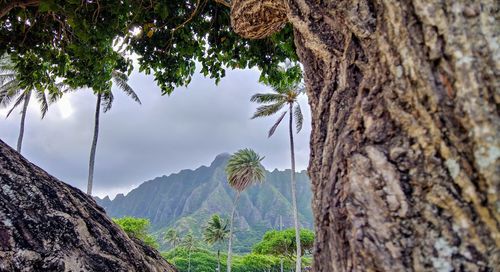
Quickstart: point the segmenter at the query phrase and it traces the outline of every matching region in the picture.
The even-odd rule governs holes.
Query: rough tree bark
[[[90,196],[74,188],[59,181],[28,161],[0,140],[0,271],[147,271],[155,271],[172,272],[176,270],[162,258],[158,252],[138,240],[131,239],[112,222]]]
[[[311,153],[309,171],[313,183],[316,238],[313,271],[493,271],[500,266],[500,204],[498,199],[500,186],[500,116],[500,95],[499,2],[492,0],[473,1],[397,0],[346,0],[334,1],[288,0],[288,18],[294,27],[299,57],[304,66],[308,95],[312,113]]]

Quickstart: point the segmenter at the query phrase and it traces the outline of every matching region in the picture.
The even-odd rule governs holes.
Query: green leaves
[[[114,218],[113,221],[130,236],[141,240],[151,247],[158,248],[159,246],[155,239],[147,232],[149,228],[150,224],[149,220],[144,218],[125,217],[121,218]]]
[[[225,241],[228,237],[229,233],[228,220],[224,220],[217,214],[212,215],[212,216],[204,230],[204,239],[207,243],[212,245],[217,243],[221,243]]]
[[[278,231],[274,230],[266,232],[261,241],[254,246],[253,252],[260,254],[269,254],[279,256],[284,256],[293,259],[296,249],[295,240],[295,229],[291,228],[282,231]],[[301,243],[302,251],[301,255],[308,253],[312,250],[314,242],[314,234],[312,231],[305,229],[301,229],[300,234],[300,239]]]
[[[39,6],[28,6],[23,9],[15,8],[0,20],[0,55],[6,53],[18,58],[20,62],[37,64],[36,70],[16,65],[16,71],[25,76],[21,81],[23,87],[32,86],[37,82],[41,85],[36,87],[45,90],[50,81],[43,78],[62,78],[70,88],[88,87],[98,90],[109,90],[112,71],[130,72],[132,68],[130,55],[134,54],[138,56],[139,70],[153,74],[158,85],[164,94],[169,94],[177,87],[189,84],[197,63],[201,64],[201,72],[219,82],[225,75],[225,69],[229,69],[258,67],[262,73],[261,80],[266,83],[279,82],[284,76],[277,72],[280,63],[287,61],[296,62],[298,58],[295,52],[292,27],[288,26],[278,33],[269,38],[261,40],[246,40],[233,33],[230,26],[229,8],[214,1],[205,2],[200,6],[197,0],[158,1],[123,0],[117,5],[116,1],[107,0],[95,1],[59,1],[49,0],[40,2]],[[128,53],[127,57],[118,55],[112,43],[118,39],[125,41],[121,48]],[[296,79],[302,75],[292,68],[285,78]],[[26,52],[38,57],[35,62]],[[142,29],[142,35],[134,35],[138,29]],[[196,7],[196,16],[190,17]],[[42,75],[36,73],[47,73]]]
[[[177,231],[176,229],[170,228],[170,230],[169,228],[165,234],[164,239],[167,243],[168,243],[173,247],[175,248],[181,241],[181,239],[180,235]]]

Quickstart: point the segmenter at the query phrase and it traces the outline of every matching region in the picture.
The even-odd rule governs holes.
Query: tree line
[[[191,232],[181,234],[174,228],[169,228],[161,238],[172,248],[168,251],[161,254],[181,271],[189,272],[220,271],[225,270],[227,265],[224,261],[228,258],[227,253],[221,253],[221,249],[226,245],[229,238],[229,219],[224,219],[215,213],[204,225],[202,237],[197,237]],[[295,230],[292,228],[283,230],[271,230],[266,232],[259,242],[254,245],[251,253],[244,255],[235,255],[231,265],[233,271],[294,271],[294,266],[296,255]],[[153,247],[159,249],[158,243],[152,235],[148,234],[149,220],[141,218],[125,217],[113,219],[129,236],[136,238]],[[300,239],[303,246],[299,255],[305,261],[304,266],[310,265],[310,257],[314,240],[314,235],[312,231],[305,229],[301,229]]]

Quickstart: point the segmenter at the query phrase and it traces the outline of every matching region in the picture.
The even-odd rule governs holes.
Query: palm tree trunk
[[[217,272],[220,272],[221,270],[220,255],[220,249],[218,249],[217,253],[218,263]]]
[[[98,139],[99,123],[100,106],[101,102],[101,96],[100,92],[97,96],[96,110],[95,115],[95,123],[93,140],[91,148],[89,164],[89,170],[88,181],[87,194],[90,195],[92,194],[93,178],[94,171],[95,157],[97,142]]]
[[[280,272],[283,272],[284,271],[283,262],[283,256],[280,256]],[[279,230],[282,231],[283,224],[282,223],[282,217],[280,214],[279,221]]]
[[[289,116],[290,114],[289,123],[290,146],[291,150],[291,181],[292,199],[292,203],[294,222],[296,241],[296,271],[299,272],[301,271],[301,252],[300,235],[300,231],[298,219],[297,203],[296,198],[296,192],[295,169],[295,156],[294,152],[293,129],[292,127],[293,123],[293,105],[294,104],[290,103]]]
[[[240,196],[240,192],[238,191],[234,201],[232,213],[231,214],[230,231],[228,243],[228,247],[227,266],[227,272],[231,272],[231,266],[232,248],[233,228],[234,217],[236,208],[237,202]]]
[[[20,153],[21,153],[22,141],[23,141],[24,131],[25,119],[29,102],[31,95],[31,91],[29,91],[25,94],[24,102],[21,119],[20,130],[18,138],[17,147],[17,152]]]

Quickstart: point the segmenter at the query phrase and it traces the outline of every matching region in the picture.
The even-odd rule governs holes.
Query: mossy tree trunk
[[[330,1],[288,0],[288,18],[294,27],[296,47],[305,71],[305,78],[312,115],[311,152],[309,172],[313,185],[316,238],[313,270],[319,271],[491,271],[500,266],[500,215],[499,210],[500,158],[500,110],[499,9],[499,1],[361,0]]]

